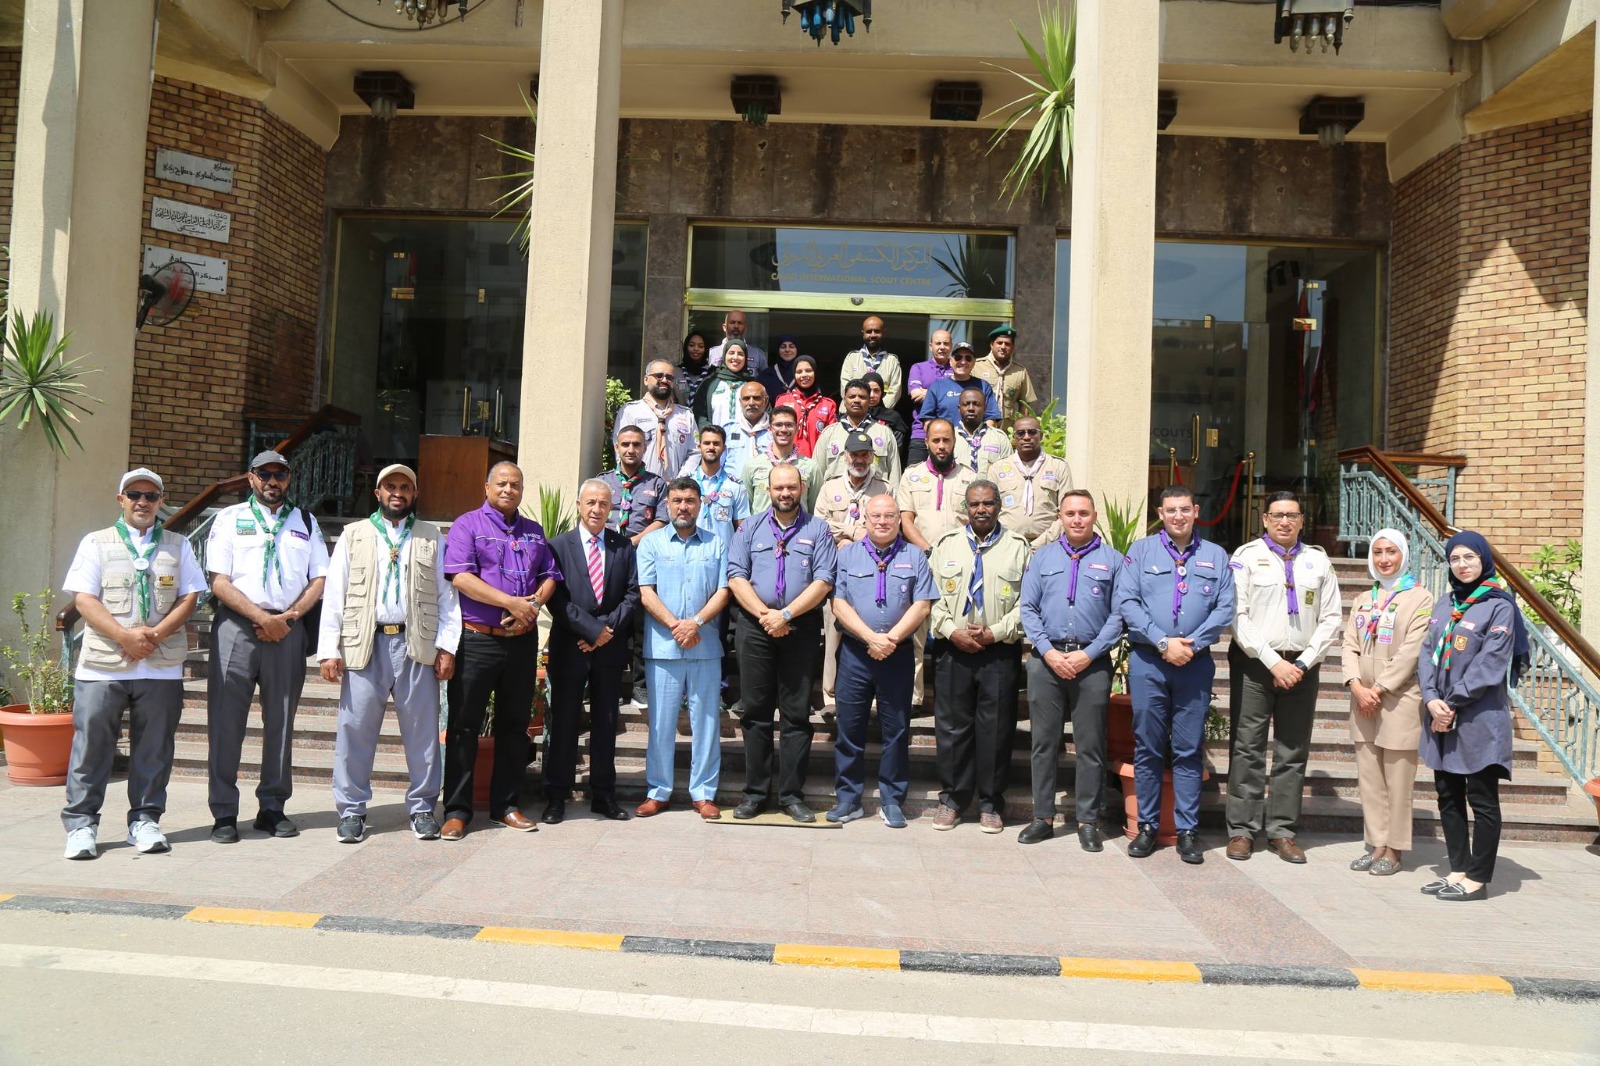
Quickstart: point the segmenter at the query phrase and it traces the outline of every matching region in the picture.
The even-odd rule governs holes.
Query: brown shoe
[[[537,824],[532,820],[528,818],[519,810],[515,808],[509,808],[501,815],[497,817],[491,817],[491,822],[522,832],[537,832]]]
[[[1238,861],[1245,861],[1251,858],[1253,851],[1253,838],[1246,836],[1235,836],[1230,839],[1225,852],[1227,858]]]
[[[1279,855],[1284,861],[1295,864],[1304,864],[1308,861],[1305,853],[1293,838],[1281,838],[1279,839],[1270,839],[1267,845],[1269,849]]]
[[[960,814],[953,808],[944,804],[940,804],[935,813],[932,826],[934,830],[943,831],[953,830],[960,821]]]
[[[714,802],[707,800],[693,801],[692,805],[695,811],[705,820],[720,820],[721,812]]]
[[[648,798],[635,809],[635,817],[647,818],[658,814],[668,808],[669,802]]]
[[[455,841],[463,839],[467,831],[467,822],[460,818],[452,818],[446,820],[441,831],[442,840]]]
[[[980,830],[987,834],[997,834],[1003,831],[1004,824],[1002,815],[998,812],[990,811],[980,813]]]

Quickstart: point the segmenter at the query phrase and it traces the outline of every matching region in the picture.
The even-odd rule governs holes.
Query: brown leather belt
[[[464,620],[462,624],[464,629],[484,635],[496,637],[518,637],[534,631],[532,626],[524,630],[514,630],[501,627],[489,626]]]

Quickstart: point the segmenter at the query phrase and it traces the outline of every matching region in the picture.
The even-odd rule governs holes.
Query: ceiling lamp
[[[469,7],[469,0],[392,0],[397,14],[403,14],[407,19],[416,23],[418,29],[424,28],[431,22],[446,19],[445,10],[453,6],[458,9],[458,18],[464,19]],[[380,5],[385,1],[377,0]]]
[[[1345,28],[1354,20],[1354,0],[1276,0],[1277,8],[1274,31],[1274,41],[1281,44],[1287,37],[1292,51],[1299,51],[1302,43],[1308,56],[1319,44],[1321,52],[1326,53],[1331,44],[1336,55],[1341,50]]]
[[[373,116],[384,121],[392,119],[398,109],[410,110],[415,107],[414,89],[403,75],[396,71],[369,71],[357,73],[354,81],[353,90],[368,106]]]
[[[860,17],[869,33],[872,20],[872,0],[781,0],[784,23],[792,11],[799,13],[801,30],[812,36],[819,47],[824,36],[829,35],[834,45],[840,44],[841,33],[853,37],[856,19]]]
[[[1364,101],[1360,98],[1348,98],[1319,96],[1312,99],[1303,111],[1300,119],[1299,132],[1304,135],[1315,134],[1323,147],[1333,147],[1344,143],[1347,133],[1364,119]]]
[[[781,89],[777,78],[769,75],[737,75],[732,78],[730,89],[731,100],[735,111],[747,122],[756,126],[765,126],[768,116],[781,114]]]

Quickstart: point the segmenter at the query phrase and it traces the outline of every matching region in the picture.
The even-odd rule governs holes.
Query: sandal
[[[1361,856],[1351,862],[1349,868],[1354,871],[1359,872],[1367,871],[1374,863],[1373,852],[1367,851]]]

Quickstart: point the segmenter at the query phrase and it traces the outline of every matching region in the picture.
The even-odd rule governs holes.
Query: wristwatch
[[[791,622],[793,619],[793,615],[790,609],[784,608],[781,612],[782,619],[786,622]]]
[[[1164,654],[1168,650],[1169,642],[1168,638],[1162,638],[1157,644],[1156,646],[1159,653]]]
[[[696,625],[698,627],[702,627],[707,623],[697,615],[696,615],[691,619]]]

